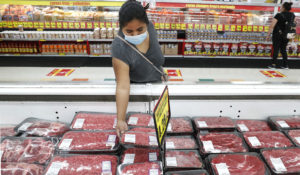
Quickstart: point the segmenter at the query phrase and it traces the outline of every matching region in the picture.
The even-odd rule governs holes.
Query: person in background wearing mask
[[[272,30],[273,32],[272,40],[273,44],[273,55],[272,64],[267,67],[272,68],[276,68],[278,55],[280,50],[281,53],[283,58],[283,64],[280,68],[287,69],[288,69],[288,58],[286,48],[289,41],[288,39],[283,36],[280,32],[285,30],[285,22],[288,21],[294,21],[295,17],[294,13],[290,12],[293,3],[286,2],[282,5],[281,9],[281,13],[277,13],[273,19],[273,20],[271,24],[270,29],[268,33],[268,38],[270,37]]]
[[[157,38],[157,34],[152,23],[148,19],[146,11],[149,5],[144,7],[138,2],[134,0],[129,0],[123,4],[119,12],[119,23],[120,27],[119,36],[115,38],[111,46],[112,62],[117,84],[116,89],[116,96],[117,116],[118,118],[116,127],[116,131],[119,137],[128,129],[126,121],[126,115],[130,91],[130,83],[139,83],[160,82],[162,78],[161,72],[163,72],[162,66],[165,60],[163,55]],[[152,64],[148,63],[142,54],[153,63]],[[137,49],[142,55],[140,54],[132,48],[132,46]]]

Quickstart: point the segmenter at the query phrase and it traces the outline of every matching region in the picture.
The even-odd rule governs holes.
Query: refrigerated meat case
[[[243,60],[247,59],[270,60],[272,49],[271,41],[266,39],[266,34],[273,16],[280,10],[280,4],[263,2],[259,3],[238,2],[200,1],[162,1],[158,0],[151,4],[147,14],[157,30],[161,48],[167,60],[179,59],[188,61],[192,59],[208,59],[212,60],[223,59],[224,63],[228,59]],[[121,0],[113,1],[49,1],[45,0],[41,1],[34,0],[28,1],[18,0],[14,1],[0,1],[0,8],[1,19],[0,26],[1,30],[0,35],[0,51],[2,59],[31,58],[36,59],[49,58],[90,58],[102,60],[110,58],[110,45],[118,30],[118,9],[125,2]],[[299,62],[300,54],[300,4],[295,3],[293,7],[298,22],[296,42],[290,42],[287,48],[290,60]]]

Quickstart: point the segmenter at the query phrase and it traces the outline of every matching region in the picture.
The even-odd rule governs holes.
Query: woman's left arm
[[[266,39],[269,39],[272,31],[274,30],[274,28],[278,21],[276,18],[273,18],[272,22],[269,29],[267,37],[269,37]]]

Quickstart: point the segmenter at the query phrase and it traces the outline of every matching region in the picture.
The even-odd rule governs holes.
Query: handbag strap
[[[156,69],[154,70],[156,70],[162,75],[164,75],[164,73],[155,66],[151,61],[138,50],[136,48],[130,44],[124,39],[118,35],[117,37],[127,44],[129,46],[134,50],[141,56],[149,63]]]

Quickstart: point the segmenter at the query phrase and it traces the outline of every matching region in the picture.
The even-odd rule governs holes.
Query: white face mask
[[[125,40],[126,40],[131,43],[135,45],[139,45],[140,44],[147,38],[148,33],[147,31],[142,34],[134,36],[129,36],[124,34],[125,36]]]

